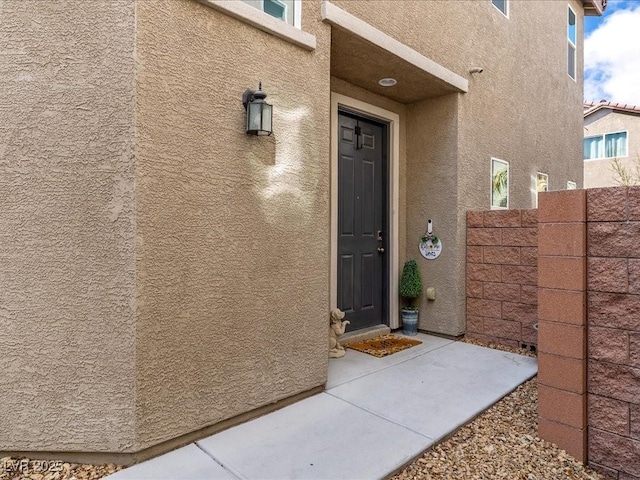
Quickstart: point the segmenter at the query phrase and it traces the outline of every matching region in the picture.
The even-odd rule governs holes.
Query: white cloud
[[[640,2],[630,2],[626,4],[621,3],[619,7],[604,20],[602,24],[586,37],[584,50],[585,68],[584,96],[586,101],[598,101],[604,98],[608,101],[640,105]],[[612,7],[616,4],[612,2],[608,5]]]

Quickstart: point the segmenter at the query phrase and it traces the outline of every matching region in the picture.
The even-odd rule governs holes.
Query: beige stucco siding
[[[618,158],[621,165],[632,175],[638,176],[637,166],[640,162],[640,114],[635,114],[618,112],[607,109],[603,109],[585,118],[584,123],[584,138],[588,137],[603,134],[627,131],[627,156]],[[616,174],[612,168],[612,159],[588,160],[584,161],[584,184],[586,188],[615,186],[620,184],[620,176]]]
[[[0,79],[0,241],[0,365],[3,386],[0,398],[0,450],[101,451],[125,451],[134,445],[135,349],[134,235],[135,231],[133,141],[134,66],[133,1],[81,2],[74,0],[54,2],[26,1],[0,1],[1,72]]]
[[[311,53],[192,0],[137,3],[137,163],[138,212],[137,258],[138,292],[137,340],[138,424],[139,446],[144,447],[220,421],[323,384],[326,380],[329,297],[329,27],[314,22],[321,2],[304,2],[303,25],[324,46]],[[270,137],[252,137],[244,134],[245,113],[241,101],[243,90],[256,87],[260,79],[274,109],[274,134]]]

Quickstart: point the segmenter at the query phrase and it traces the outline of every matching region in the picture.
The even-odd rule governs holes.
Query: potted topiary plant
[[[418,318],[418,308],[413,303],[415,299],[419,297],[422,292],[423,286],[418,266],[416,260],[408,260],[404,265],[399,286],[399,295],[407,300],[407,305],[402,308],[402,312],[403,334],[412,336],[417,334]]]

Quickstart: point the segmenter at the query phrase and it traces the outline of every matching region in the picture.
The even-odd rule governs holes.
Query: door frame
[[[330,171],[331,199],[330,252],[330,301],[331,309],[337,308],[338,250],[338,123],[339,108],[343,107],[352,112],[387,124],[389,133],[388,156],[388,186],[387,217],[390,230],[390,234],[387,238],[388,258],[389,258],[387,283],[389,287],[387,293],[388,317],[385,322],[393,329],[399,327],[398,269],[399,261],[399,147],[400,142],[399,125],[400,120],[398,114],[335,92],[331,92],[331,160]]]

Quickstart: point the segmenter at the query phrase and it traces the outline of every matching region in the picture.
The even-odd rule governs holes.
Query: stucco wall
[[[630,114],[612,111],[608,109],[603,109],[584,119],[584,138],[596,135],[623,131],[627,131],[628,147],[628,156],[617,159],[632,176],[638,177],[638,165],[640,165],[640,114]],[[584,188],[619,186],[621,178],[612,170],[612,159],[601,159],[584,161]]]
[[[0,397],[0,450],[96,451],[125,451],[134,444],[135,348],[133,108],[134,96],[133,28],[133,1],[85,2],[72,1],[44,2],[36,1],[0,2],[2,61],[0,80],[0,276],[0,365],[3,387]]]
[[[330,28],[317,21],[320,1],[303,2],[303,29],[317,36],[319,48],[311,53],[192,0],[137,3],[137,137],[138,241],[137,260],[138,292],[137,341],[138,423],[139,447],[144,447],[205,426],[323,384],[326,380],[329,297],[329,121],[330,99],[329,64]],[[240,99],[245,88],[256,88],[260,79],[274,109],[274,134],[270,137],[251,137],[244,134],[245,113]]]

